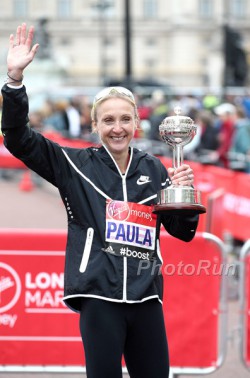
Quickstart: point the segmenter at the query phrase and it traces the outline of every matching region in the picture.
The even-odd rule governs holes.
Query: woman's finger
[[[21,26],[18,26],[16,32],[15,44],[18,45],[20,44],[21,34]]]
[[[20,34],[20,44],[25,44],[26,40],[26,23],[23,23],[20,28],[21,29]]]

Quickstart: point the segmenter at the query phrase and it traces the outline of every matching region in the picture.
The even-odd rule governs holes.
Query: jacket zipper
[[[122,174],[116,162],[105,145],[103,145],[107,152],[110,156],[114,163],[117,168],[117,169],[120,174],[122,179],[122,183],[123,195],[124,201],[126,201],[128,200],[127,196],[126,183],[126,176],[133,157],[133,148],[130,149],[130,157],[128,165],[126,171],[125,175],[122,175]],[[123,299],[122,297],[123,302],[126,302],[127,300],[127,258],[125,255],[123,258]]]
[[[123,301],[126,302],[127,300],[127,258],[125,255],[123,258]],[[126,183],[126,175],[124,176],[122,176],[122,183],[123,191],[124,201],[127,201]]]
[[[94,229],[92,228],[88,228],[87,233],[85,244],[84,248],[81,262],[79,270],[83,274],[86,270],[89,259],[91,249],[92,245],[93,237],[94,233]]]

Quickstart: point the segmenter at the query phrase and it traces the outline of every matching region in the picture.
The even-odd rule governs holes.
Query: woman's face
[[[133,137],[138,121],[135,114],[135,110],[133,105],[128,101],[124,99],[116,97],[112,97],[104,101],[98,105],[97,110],[97,121],[93,125],[99,136],[102,142],[108,149],[112,155],[116,156],[120,154],[127,153],[129,144]]]

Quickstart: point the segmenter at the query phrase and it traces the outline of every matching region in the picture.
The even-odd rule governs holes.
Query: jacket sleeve
[[[3,103],[1,124],[5,147],[17,158],[24,162],[29,168],[54,185],[58,187],[60,178],[63,175],[61,161],[63,153],[59,145],[47,139],[42,135],[28,126],[29,119],[28,117],[29,105],[25,87],[18,89],[13,89],[5,85],[2,89]]]
[[[194,238],[198,224],[199,219],[199,215],[189,216],[183,214],[177,215],[170,215],[166,212],[165,214],[160,214],[160,221],[163,225],[167,232],[171,235],[181,240],[188,242]],[[167,182],[167,185],[171,185],[169,180],[167,171],[165,167],[163,163],[161,168],[162,182]]]
[[[198,224],[199,216],[197,215],[192,216],[182,215],[173,215],[171,216],[165,215],[160,216],[162,217],[161,221],[168,233],[173,236],[177,238],[186,242],[190,241],[194,238]]]

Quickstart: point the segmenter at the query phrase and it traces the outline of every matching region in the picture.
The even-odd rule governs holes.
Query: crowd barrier
[[[61,301],[63,289],[64,252],[67,234],[63,231],[50,230],[16,230],[2,229],[0,235],[0,372],[39,372],[85,372],[84,354],[78,327],[79,316],[68,310]],[[223,362],[226,351],[226,339],[225,320],[227,310],[226,305],[226,281],[224,244],[216,237],[207,233],[198,233],[192,242],[186,243],[172,237],[162,230],[161,247],[163,257],[164,297],[164,313],[169,341],[171,369],[172,375],[181,374],[205,374],[216,370]],[[156,269],[152,263],[149,267],[141,265],[141,269],[147,268]]]
[[[207,207],[207,213],[201,216],[198,231],[208,231],[223,239],[225,234],[228,233],[234,238],[245,242],[249,237],[250,211],[250,174],[239,172],[210,165],[204,165],[197,162],[188,161],[194,172],[194,187],[202,192],[202,203]],[[172,163],[170,158],[163,157],[161,159],[164,165],[168,168]]]
[[[207,208],[207,215],[201,215],[198,230],[211,232],[220,238],[224,239],[224,234],[227,233],[231,234],[233,238],[244,241],[248,239],[249,235],[248,225],[250,221],[250,174],[248,174],[210,165],[204,165],[200,163],[192,161],[188,162],[194,171],[195,179],[194,185],[196,189],[200,190],[202,195],[202,202]],[[26,168],[25,165],[9,153],[2,143],[2,137],[0,137],[0,168]],[[84,148],[93,144],[83,140],[72,140],[62,137],[59,133],[51,132],[44,135],[53,140],[61,145]],[[210,210],[211,203],[210,199],[214,197],[214,193],[219,189],[225,191],[220,199],[216,201],[216,214],[219,215],[220,222],[214,222]],[[172,165],[172,160],[167,157],[159,157],[167,168]],[[215,214],[214,208],[212,213]]]
[[[3,136],[0,135],[0,169],[27,169],[26,165],[12,155],[5,147],[3,143]],[[88,147],[92,145],[92,143],[83,140],[73,139],[64,138],[63,136],[56,132],[48,132],[44,133],[45,138],[46,137],[63,146],[73,147],[78,148],[84,148]]]
[[[32,177],[31,172],[24,163],[12,155],[5,147],[3,143],[3,136],[0,135],[0,169],[15,170],[22,170],[23,174],[21,179],[19,185],[20,190],[25,191],[29,191],[33,190],[35,186]],[[63,146],[67,145],[68,147],[83,148],[89,147],[92,143],[83,140],[77,139],[72,139],[64,138],[60,133],[54,132],[45,132],[44,136]]]
[[[26,167],[24,163],[14,157],[5,147],[3,143],[3,138],[0,134],[0,169],[26,169]]]
[[[226,289],[226,281],[229,267],[226,262],[224,246],[220,239],[208,233],[198,233],[194,240],[188,244],[177,239],[170,238],[164,231],[161,240],[161,247],[164,252],[163,276],[165,285],[163,307],[169,343],[171,368],[174,374],[206,374],[214,371],[221,366],[226,354],[226,320],[227,312]]]
[[[240,260],[241,264],[240,265],[241,268],[240,273],[240,322],[239,327],[241,331],[241,354],[242,360],[246,368],[250,370],[250,238],[243,246],[241,249]]]

